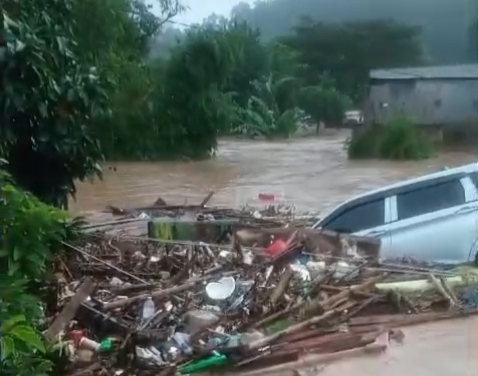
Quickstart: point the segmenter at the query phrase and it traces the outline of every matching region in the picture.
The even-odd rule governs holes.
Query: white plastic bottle
[[[155,305],[151,297],[148,297],[145,301],[142,308],[142,321],[143,323],[153,317],[156,311]]]

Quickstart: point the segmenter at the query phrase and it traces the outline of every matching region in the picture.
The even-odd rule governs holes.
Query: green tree
[[[352,22],[364,22],[381,19],[391,19],[407,26],[416,26],[422,28],[423,34],[419,37],[434,64],[453,64],[471,62],[476,62],[476,54],[473,60],[469,60],[466,36],[469,23],[478,17],[478,2],[470,0],[371,0],[354,1],[344,0],[260,0],[251,5],[244,2],[240,3],[233,8],[231,16],[241,21],[246,21],[253,27],[259,28],[264,39],[268,40],[289,34],[302,16],[307,15],[321,22],[347,23]]]
[[[2,75],[0,91],[0,103],[2,110],[0,117],[0,156],[9,162],[6,167],[20,185],[46,202],[66,208],[68,194],[75,194],[75,179],[84,179],[99,173],[98,163],[102,158],[99,143],[91,135],[89,126],[92,120],[104,111],[107,98],[96,67],[79,64],[74,52],[75,42],[73,29],[75,24],[74,7],[79,0],[52,0],[38,1],[6,0],[2,3],[1,16],[3,29],[0,33],[2,42],[0,60]]]
[[[272,76],[276,80],[275,87],[275,100],[279,108],[282,112],[297,106],[297,100],[301,84],[302,84],[298,78],[303,67],[298,64],[298,60],[299,56],[297,52],[279,41],[274,41],[268,45],[270,70]]]
[[[316,132],[319,133],[321,123],[328,124],[332,124],[336,125],[341,123],[343,119],[345,111],[350,104],[348,98],[337,90],[335,87],[330,87],[323,85],[319,85],[317,86],[310,86],[302,88],[299,98],[299,107],[306,113],[312,117],[316,124]]]
[[[307,67],[303,71],[303,81],[309,85],[317,84],[322,74],[326,72],[335,80],[338,90],[356,100],[363,94],[368,81],[368,76],[370,69],[377,68],[395,67],[420,64],[422,57],[422,47],[420,43],[420,32],[419,28],[399,24],[390,20],[361,22],[341,24],[326,24],[315,22],[310,19],[304,19],[302,23],[296,27],[293,35],[284,38],[284,42],[300,53],[300,62]]]
[[[298,63],[300,54],[285,44],[280,42],[280,40],[275,40],[267,45],[269,57],[269,70],[275,75],[280,77],[289,76],[296,76],[300,71],[301,67]]]
[[[263,136],[268,138],[281,137],[288,137],[297,130],[298,122],[298,111],[294,104],[295,100],[294,96],[297,85],[297,79],[293,77],[285,77],[276,79],[272,73],[254,82],[255,91],[253,95],[249,97],[247,105],[239,108],[239,124],[233,130],[234,133],[252,136]]]
[[[95,137],[99,140],[106,159],[154,159],[159,153],[160,147],[150,107],[150,97],[155,88],[159,85],[154,74],[154,69],[146,64],[152,42],[166,22],[183,10],[182,5],[176,0],[162,0],[158,2],[159,17],[152,13],[151,7],[139,0],[108,0],[102,1],[86,0],[77,4],[76,14],[78,21],[74,32],[78,41],[77,50],[85,52],[81,56],[88,63],[94,63],[99,69],[104,80],[108,81],[110,116],[99,118],[92,125]]]
[[[260,41],[260,33],[256,30],[251,29],[247,24],[232,21],[227,23],[221,31],[227,39],[231,49],[233,49],[236,57],[232,68],[227,80],[225,90],[234,93],[236,102],[241,106],[245,106],[249,98],[255,91],[254,82],[260,79],[269,73],[270,62],[269,59],[269,52],[266,46]]]
[[[231,72],[240,52],[236,45],[231,44],[230,34],[208,29],[204,30],[191,30],[180,45],[173,50],[170,57],[163,65],[159,72],[161,85],[157,87],[151,95],[151,104],[154,121],[153,126],[160,143],[156,146],[161,149],[162,157],[187,157],[195,159],[207,157],[215,150],[217,143],[217,135],[229,127],[235,112],[231,97],[225,90]]]

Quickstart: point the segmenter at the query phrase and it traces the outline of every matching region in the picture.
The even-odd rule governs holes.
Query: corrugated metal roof
[[[382,69],[370,70],[370,79],[385,80],[410,79],[461,79],[459,78],[468,79],[478,79],[478,64],[466,64],[462,65],[438,66],[403,68]]]

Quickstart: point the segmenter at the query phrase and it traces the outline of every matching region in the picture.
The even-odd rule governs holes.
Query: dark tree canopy
[[[353,22],[341,24],[328,24],[316,22],[310,19],[305,19],[295,28],[293,34],[284,38],[284,42],[300,53],[300,62],[307,67],[303,71],[305,81],[309,83],[317,83],[322,73],[326,72],[335,80],[338,89],[355,98],[363,92],[368,81],[368,76],[370,69],[421,64],[423,60],[422,48],[420,41],[420,29],[417,27],[402,25],[390,20],[363,22]]]
[[[452,63],[475,62],[476,56],[470,56],[470,45],[468,41],[469,28],[478,16],[478,2],[470,0],[335,0],[275,0],[271,1],[259,1],[253,6],[243,3],[238,4],[231,13],[233,17],[246,20],[254,27],[259,27],[265,38],[288,34],[302,16],[306,15],[322,22],[338,22],[359,21],[392,18],[399,22],[422,27],[425,49],[432,59],[439,63]]]

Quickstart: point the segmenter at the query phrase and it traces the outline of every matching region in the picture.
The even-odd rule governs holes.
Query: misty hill
[[[307,16],[323,22],[337,22],[392,18],[397,21],[420,26],[422,27],[425,50],[434,61],[441,63],[455,63],[474,62],[477,58],[476,35],[476,21],[478,17],[478,0],[473,0],[267,0],[258,2],[253,6],[243,3],[238,4],[231,12],[232,17],[248,21],[253,26],[259,28],[266,39],[286,34],[297,24],[302,16]]]

